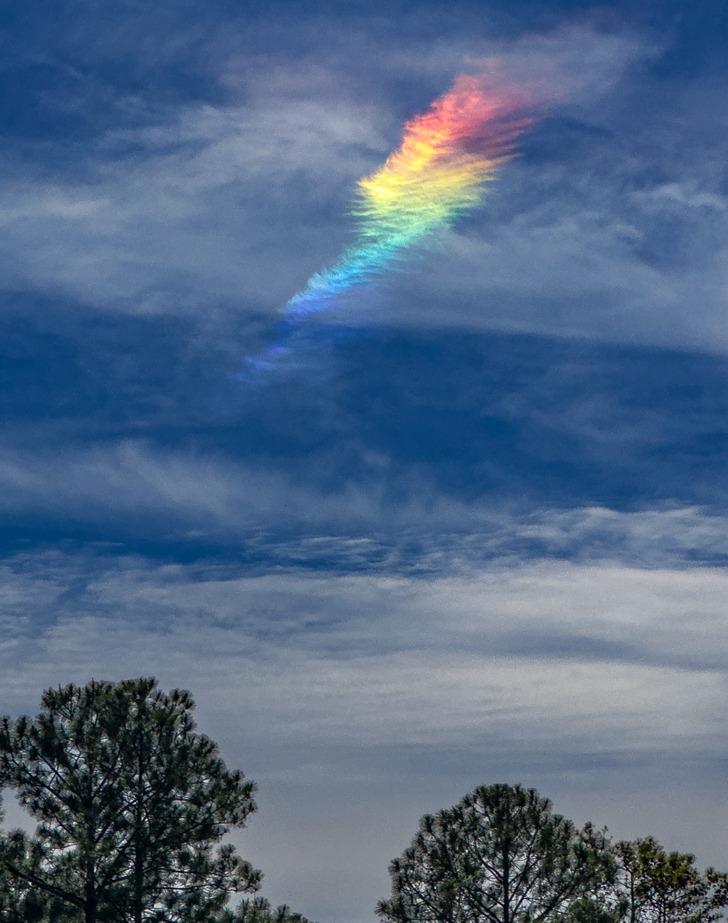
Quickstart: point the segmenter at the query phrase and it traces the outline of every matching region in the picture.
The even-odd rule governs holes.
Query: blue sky
[[[260,811],[237,841],[266,874],[264,892],[323,922],[364,923],[387,890],[386,863],[409,843],[420,814],[452,803],[477,784],[503,780],[535,785],[577,819],[607,824],[618,837],[651,833],[718,866],[728,866],[725,710],[728,576],[726,256],[728,185],[725,162],[728,19],[717,3],[312,3],[54,2],[7,5],[0,14],[2,148],[0,547],[2,571],[0,673],[3,711],[32,712],[46,684],[154,673],[164,685],[192,688],[202,728],[220,740],[225,757],[258,781]],[[357,178],[377,167],[398,141],[402,121],[425,108],[475,58],[497,58],[516,73],[557,80],[568,90],[524,141],[520,158],[504,168],[486,203],[376,290],[364,290],[308,327],[292,360],[271,374],[239,378],[243,362],[274,339],[282,305],[351,240],[350,198]]]

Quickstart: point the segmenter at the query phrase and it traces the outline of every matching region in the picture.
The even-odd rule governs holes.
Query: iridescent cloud
[[[359,180],[352,212],[356,220],[356,241],[333,266],[313,275],[304,289],[292,297],[284,309],[287,319],[283,336],[253,365],[267,365],[288,351],[285,344],[298,322],[307,316],[330,308],[343,294],[378,279],[405,255],[439,230],[449,227],[461,216],[481,205],[488,187],[502,165],[514,156],[516,141],[533,121],[528,92],[522,87],[506,86],[491,77],[465,75],[457,77],[451,89],[432,103],[429,110],[405,123],[401,144],[377,171]]]

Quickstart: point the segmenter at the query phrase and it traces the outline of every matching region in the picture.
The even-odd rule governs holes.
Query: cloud
[[[545,33],[525,32],[492,47],[485,58],[486,66],[500,70],[515,82],[532,86],[539,102],[544,105],[559,105],[567,108],[592,110],[595,100],[601,100],[617,87],[643,69],[665,50],[665,40],[656,36],[632,31],[614,21],[611,28],[601,27],[587,15],[563,23]]]
[[[372,96],[372,72],[364,65],[375,50],[364,41],[356,48],[334,41],[327,56],[263,64],[255,52],[245,61],[223,41],[217,77],[227,88],[227,102],[200,102],[150,113],[140,97],[130,97],[124,117],[91,141],[69,172],[6,162],[7,181],[0,199],[0,221],[8,242],[2,267],[6,290],[49,293],[100,309],[144,314],[179,313],[201,318],[223,310],[245,316],[274,315],[312,272],[333,259],[352,233],[346,215],[354,181],[377,166],[398,140],[401,103],[396,95],[385,103],[387,88]],[[706,132],[697,128],[685,151],[675,152],[672,140],[656,154],[648,136],[657,126],[631,124],[628,105],[651,86],[639,72],[662,48],[654,38],[623,29],[598,29],[586,19],[544,33],[486,40],[449,36],[435,57],[419,54],[413,46],[388,58],[387,79],[393,82],[413,70],[440,92],[459,63],[485,56],[525,81],[540,80],[562,97],[554,102],[556,121],[544,143],[557,145],[552,154],[509,167],[480,219],[440,240],[440,252],[402,274],[388,296],[356,298],[337,319],[347,323],[441,325],[684,346],[723,353],[725,207],[707,144],[700,157],[687,155]],[[668,267],[655,257],[667,228],[675,243],[690,242]],[[688,123],[701,117],[686,90],[670,104],[681,108]],[[621,107],[609,96],[620,86]]]
[[[80,156],[60,169],[37,163],[5,163],[6,181],[0,200],[0,224],[8,241],[2,266],[5,289],[56,294],[99,309],[143,314],[216,312],[223,306],[242,315],[275,313],[315,270],[332,259],[351,236],[347,213],[355,180],[375,168],[398,142],[401,120],[413,113],[402,106],[399,82],[419,77],[433,96],[441,92],[470,55],[500,56],[502,68],[520,73],[537,62],[548,83],[563,85],[576,101],[588,83],[588,95],[607,93],[632,66],[655,52],[647,40],[626,30],[606,32],[586,22],[547,33],[497,39],[455,34],[442,39],[438,54],[422,53],[410,43],[403,52],[388,38],[386,75],[372,72],[371,61],[385,53],[370,35],[357,35],[356,43],[344,28],[325,54],[291,59],[252,48],[245,59],[219,36],[207,37],[227,99],[149,111],[143,97],[130,95],[115,124],[89,140]],[[590,60],[590,80],[583,79],[585,56]],[[408,104],[422,108],[430,101],[426,96]]]
[[[621,512],[592,502],[578,507],[540,507],[532,501],[518,503],[506,493],[476,499],[444,491],[435,478],[375,455],[359,477],[334,478],[327,454],[314,465],[316,476],[310,475],[311,459],[306,458],[301,469],[290,464],[234,459],[219,453],[163,448],[137,438],[117,442],[43,452],[34,446],[6,449],[0,456],[0,508],[8,515],[22,515],[27,523],[40,516],[46,524],[55,520],[84,523],[113,541],[136,534],[166,541],[229,543],[243,541],[259,561],[271,556],[282,562],[337,562],[337,567],[374,567],[429,572],[470,566],[470,562],[488,559],[544,555],[569,558],[611,557],[652,566],[683,561],[719,563],[728,556],[728,528],[719,507],[709,508],[672,503]]]
[[[513,331],[624,343],[651,344],[725,354],[725,241],[728,223],[721,178],[713,169],[707,140],[693,137],[678,158],[668,151],[652,151],[646,137],[656,127],[637,128],[628,146],[617,123],[585,140],[575,133],[575,156],[561,149],[551,163],[525,161],[508,168],[478,221],[447,233],[427,261],[417,262],[372,304],[357,303],[349,316],[342,312],[341,319],[353,323],[383,323]]]
[[[295,522],[371,518],[382,503],[375,484],[369,494],[353,486],[344,486],[337,497],[313,487],[296,484],[294,474],[281,469],[275,471],[198,453],[158,449],[137,440],[125,440],[115,444],[44,455],[33,450],[7,453],[0,461],[0,482],[7,489],[0,507],[47,515],[57,514],[91,520],[110,517],[143,517],[149,529],[149,518],[162,513],[169,523],[182,521],[199,530],[243,531],[260,525],[261,521]]]
[[[225,758],[259,781],[261,813],[241,842],[244,851],[269,871],[268,892],[311,913],[314,906],[361,920],[384,886],[386,860],[404,847],[419,814],[451,802],[474,784],[505,779],[530,782],[555,797],[561,811],[588,803],[591,816],[620,835],[642,832],[669,788],[690,792],[699,814],[723,785],[726,622],[724,608],[728,577],[718,568],[644,569],[597,559],[582,563],[538,560],[515,567],[498,561],[456,576],[357,575],[284,569],[258,576],[235,564],[159,565],[139,557],[56,552],[8,557],[3,564],[3,642],[0,653],[6,711],[34,711],[42,687],[59,682],[155,673],[165,687],[190,687],[198,700],[200,727],[221,742]],[[685,831],[664,817],[661,833],[717,862],[724,841],[686,842]],[[315,896],[306,880],[312,877],[329,897]]]
[[[113,132],[104,140],[85,182],[17,178],[0,197],[0,224],[14,244],[3,266],[6,289],[52,292],[98,308],[143,313],[200,311],[200,305],[233,304],[241,311],[259,310],[272,298],[280,299],[304,271],[302,259],[291,246],[296,239],[281,231],[291,223],[303,233],[302,208],[322,211],[349,176],[365,171],[363,153],[376,137],[373,114],[321,101],[281,102],[276,106],[225,110],[205,107],[181,113],[173,124],[150,129]],[[307,222],[305,246],[321,245],[321,218]],[[131,146],[143,154],[123,154]],[[271,271],[274,261],[280,266],[277,276]]]

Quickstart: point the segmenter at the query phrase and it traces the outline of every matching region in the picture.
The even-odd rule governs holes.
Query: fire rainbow
[[[482,204],[488,186],[501,166],[516,155],[516,142],[534,120],[527,90],[522,87],[505,86],[496,80],[481,76],[459,75],[449,91],[434,101],[426,112],[405,123],[401,144],[375,172],[358,180],[352,213],[356,221],[356,239],[335,264],[311,277],[304,289],[293,296],[284,308],[283,335],[255,364],[266,364],[289,351],[284,343],[307,316],[330,309],[351,290],[373,282],[397,265],[403,256],[438,231],[452,226],[461,216]]]

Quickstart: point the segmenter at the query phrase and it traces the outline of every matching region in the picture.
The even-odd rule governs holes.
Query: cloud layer
[[[373,97],[366,41],[344,55],[346,39],[343,31],[327,56],[289,62],[274,57],[262,71],[256,54],[247,60],[220,50],[218,77],[227,99],[148,112],[138,98],[129,98],[125,126],[109,128],[91,137],[73,171],[32,162],[7,162],[0,220],[9,243],[2,270],[6,289],[58,293],[99,309],[143,313],[207,313],[216,305],[239,315],[274,315],[314,269],[332,259],[351,235],[345,216],[356,178],[371,171],[397,143],[401,113],[385,107],[386,85]],[[625,84],[625,79],[657,55],[657,40],[626,29],[609,31],[584,23],[498,41],[453,34],[438,55],[388,54],[389,83],[416,76],[444,89],[457,63],[483,56],[553,95],[554,136],[567,132],[576,144],[543,161],[527,157],[498,194],[497,211],[443,242],[444,252],[401,282],[379,321],[488,327],[602,337],[607,316],[610,338],[683,345],[688,327],[696,346],[719,346],[724,202],[713,175],[696,175],[688,151],[670,152],[646,175],[632,153],[636,144],[648,151],[658,124],[645,126],[624,145],[619,138],[625,113],[653,88],[647,80]],[[691,235],[691,278],[675,262],[664,279],[650,253],[657,219]],[[702,299],[701,321],[681,322],[687,293]],[[353,323],[362,317],[355,305],[347,307]],[[699,219],[702,243],[691,232]],[[689,101],[676,100],[690,118]],[[369,303],[362,318],[371,323]],[[699,135],[691,143],[711,143]]]
[[[536,784],[556,798],[561,809],[590,813],[622,835],[648,832],[666,787],[684,787],[704,810],[721,789],[725,733],[725,601],[728,577],[716,568],[642,569],[602,560],[581,563],[537,560],[528,565],[497,561],[455,576],[417,576],[288,570],[254,576],[234,565],[156,566],[141,559],[54,553],[15,556],[4,563],[3,642],[1,652],[5,707],[14,713],[35,709],[40,688],[59,682],[155,673],[164,685],[191,687],[198,701],[201,727],[221,741],[226,758],[259,781],[261,814],[241,843],[268,871],[273,896],[352,920],[351,896],[369,888],[369,903],[383,890],[386,860],[404,846],[419,813],[448,803],[476,783],[504,778]],[[686,835],[677,818],[664,816],[654,831],[698,852],[704,861],[720,861],[721,833],[698,842]],[[359,806],[367,803],[367,841],[356,835]],[[628,806],[614,804],[628,787],[632,793]],[[346,867],[335,856],[346,841]],[[291,843],[307,844],[305,861]],[[313,894],[310,874],[325,896]]]

